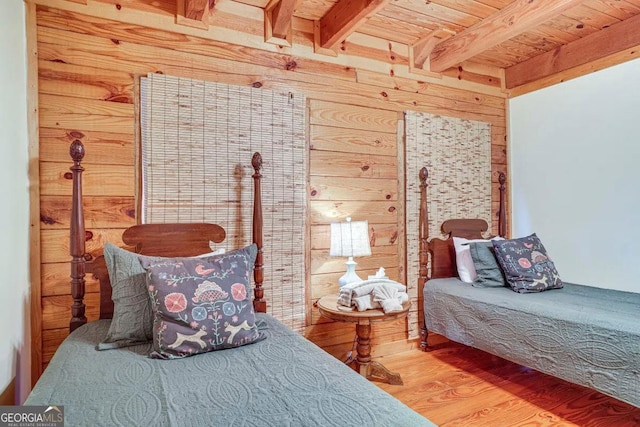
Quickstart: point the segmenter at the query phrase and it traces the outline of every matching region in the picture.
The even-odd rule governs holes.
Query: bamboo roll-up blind
[[[491,128],[489,123],[440,116],[422,112],[406,111],[405,116],[406,156],[406,223],[407,245],[407,269],[408,293],[413,302],[417,302],[417,286],[419,274],[419,214],[420,192],[419,172],[422,167],[427,166],[429,174],[427,190],[430,238],[443,237],[440,226],[444,220],[458,218],[478,218],[486,220],[491,231]],[[409,336],[416,339],[419,335],[417,304],[413,304],[409,317]]]
[[[220,245],[228,251],[251,244],[253,186],[251,160],[253,152],[259,151],[263,157],[262,190],[264,229],[265,296],[269,313],[300,332],[305,323],[305,261],[306,177],[305,146],[305,100],[301,95],[288,92],[236,86],[156,74],[141,78],[141,112],[142,220],[147,223],[170,222],[210,222],[220,224],[227,232],[227,239]]]

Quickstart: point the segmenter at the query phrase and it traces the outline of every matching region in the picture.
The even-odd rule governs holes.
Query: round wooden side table
[[[372,322],[386,321],[406,317],[411,305],[410,302],[403,304],[403,310],[398,312],[386,313],[381,309],[371,309],[363,311],[358,311],[351,308],[337,304],[338,296],[334,294],[322,297],[317,303],[320,314],[324,317],[335,321],[356,323],[356,350],[355,367],[357,371],[368,379],[374,379],[386,381],[390,384],[399,385],[403,384],[400,374],[391,372],[379,362],[371,360],[371,346],[370,339]]]

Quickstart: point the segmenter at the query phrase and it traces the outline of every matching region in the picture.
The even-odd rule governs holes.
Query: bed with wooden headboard
[[[26,405],[63,405],[66,425],[114,426],[153,425],[173,426],[204,425],[362,425],[434,426],[430,421],[418,414],[350,368],[265,312],[267,308],[263,293],[262,220],[260,185],[262,161],[259,153],[254,154],[253,246],[219,255],[194,256],[210,251],[209,241],[220,242],[226,237],[223,227],[212,224],[151,224],[137,225],[123,232],[123,242],[137,253],[105,245],[106,268],[101,256],[94,260],[85,253],[82,186],[84,147],[76,140],[71,147],[73,182],[71,234],[71,286],[73,297],[71,332],[59,348],[26,401]],[[165,359],[148,357],[158,349],[154,341],[164,332],[154,326],[152,341],[128,343],[120,348],[109,343],[106,350],[96,350],[111,332],[121,301],[115,280],[113,302],[109,277],[119,280],[118,269],[109,271],[111,252],[128,258],[137,257],[137,264],[146,266],[146,286],[155,311],[176,312],[185,317],[179,345]],[[154,282],[154,275],[168,266],[179,268],[195,265],[196,274],[207,275],[230,260],[234,261],[226,272],[247,279],[246,287],[253,287],[253,304],[240,301],[243,296],[251,300],[251,293],[234,283],[227,296],[208,281],[200,281],[193,300],[222,301],[220,314],[197,318],[215,320],[232,310],[252,307],[255,319],[244,323],[245,327],[255,326],[260,336],[254,341],[236,340],[246,329],[236,327],[232,336],[218,341],[224,344],[239,342],[243,345],[185,356],[181,346],[197,334],[193,349],[215,340],[212,331],[191,323],[196,319],[196,311],[182,313],[175,295],[183,291],[183,284],[170,274],[160,275],[162,282]],[[85,316],[84,279],[88,271],[100,278],[101,286],[100,320],[88,322]],[[166,298],[163,306],[153,298],[159,286],[173,286],[175,291],[168,305]],[[255,257],[252,286],[248,278],[250,272],[238,273],[250,257]],[[224,327],[236,326],[232,315]],[[171,258],[149,260],[148,255]]]
[[[420,269],[419,292],[422,308],[421,349],[428,350],[427,340],[429,332],[440,334],[454,341],[480,349],[511,361],[602,392],[640,408],[640,294],[567,283],[562,288],[533,293],[516,293],[509,286],[476,287],[459,279],[456,264],[456,254],[452,241],[454,236],[470,239],[487,239],[487,222],[479,219],[451,219],[444,222],[441,228],[446,238],[430,238],[428,230],[428,172],[424,167],[420,174],[421,190],[420,215]],[[506,236],[505,207],[505,177],[502,173],[499,178],[500,190],[500,206],[497,212],[499,235]]]

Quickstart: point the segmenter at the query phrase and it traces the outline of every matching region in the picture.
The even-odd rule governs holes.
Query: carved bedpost
[[[82,202],[82,173],[85,169],[80,165],[85,153],[83,143],[77,139],[72,142],[70,149],[70,155],[74,162],[73,166],[70,169],[72,173],[72,204],[70,230],[71,280],[71,293],[73,300],[71,311],[72,316],[69,327],[70,333],[87,322],[85,315],[85,305],[83,301],[85,293],[85,233],[84,218]]]
[[[263,279],[263,224],[261,194],[261,180],[262,176],[260,172],[262,165],[262,158],[259,152],[255,152],[252,158],[252,166],[255,172],[252,176],[254,180],[253,222],[253,242],[258,246],[258,251],[254,268],[254,280],[255,284],[254,291],[254,310],[257,312],[262,312],[266,313],[266,301],[264,300]]]
[[[427,186],[428,171],[426,167],[422,167],[419,174],[420,182],[420,202],[419,225],[419,262],[420,266],[418,284],[418,310],[420,329],[420,348],[423,352],[427,350],[427,345],[428,331],[424,322],[423,301],[423,289],[425,284],[428,279],[428,269],[429,249],[428,236],[429,238],[428,221],[428,215],[427,196],[426,192]]]
[[[506,177],[504,172],[499,172],[499,209],[497,213],[498,219],[498,234],[502,237],[506,237],[506,196],[505,198],[506,186],[505,188]]]

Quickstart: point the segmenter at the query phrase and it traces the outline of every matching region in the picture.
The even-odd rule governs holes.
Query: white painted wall
[[[30,382],[30,355],[28,314],[29,310],[29,245],[28,235],[29,223],[27,105],[25,14],[25,7],[22,0],[1,0],[0,5],[0,196],[0,235],[2,239],[0,246],[0,292],[2,304],[0,310],[0,393],[16,377],[16,386],[19,402]]]
[[[589,75],[512,99],[510,103],[510,165],[512,204],[512,236],[517,237],[536,232],[555,262],[561,277],[565,281],[640,293],[640,279],[634,268],[640,266],[640,58]]]

